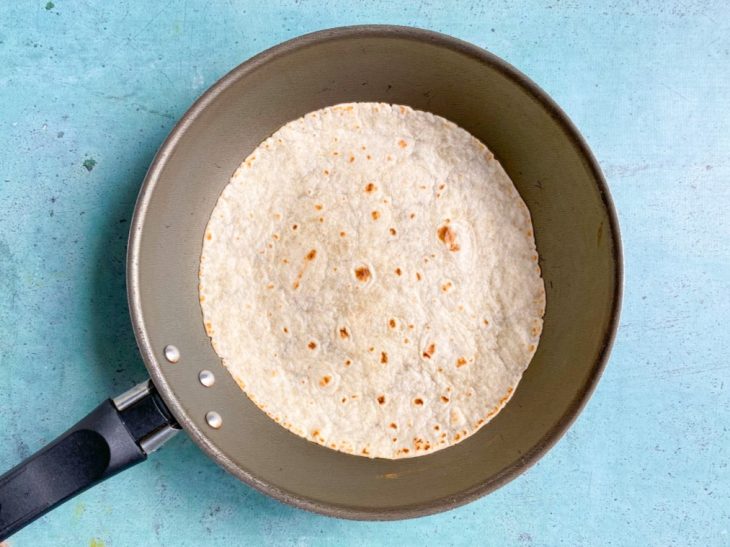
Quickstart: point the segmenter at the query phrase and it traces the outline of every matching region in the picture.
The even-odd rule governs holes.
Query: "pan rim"
[[[555,445],[575,421],[592,395],[607,363],[617,333],[623,292],[623,255],[617,214],[604,177],[598,164],[582,135],[561,108],[536,84],[518,70],[497,56],[477,46],[445,34],[414,27],[390,25],[357,25],[320,30],[285,41],[256,55],[228,72],[195,101],[172,130],[159,149],[148,170],[137,199],[131,224],[128,244],[126,278],[130,316],[136,340],[145,365],[164,401],[193,440],[208,456],[244,483],[273,498],[298,508],[329,516],[357,520],[396,520],[431,515],[467,504],[500,488],[527,470]],[[172,151],[188,128],[209,105],[235,82],[264,64],[291,51],[326,42],[357,37],[395,38],[436,45],[467,56],[498,71],[530,94],[562,129],[590,172],[600,193],[609,221],[613,244],[612,252],[615,288],[609,323],[605,331],[602,348],[592,367],[587,381],[560,418],[535,445],[532,450],[498,474],[487,480],[455,494],[413,505],[392,507],[362,507],[329,503],[294,494],[257,478],[238,466],[215,447],[201,429],[186,416],[173,391],[161,373],[160,365],[150,345],[142,310],[139,273],[139,260],[143,228],[149,204],[159,178]]]

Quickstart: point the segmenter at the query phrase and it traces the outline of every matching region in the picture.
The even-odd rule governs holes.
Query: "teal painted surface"
[[[360,523],[334,520],[291,509],[256,493],[219,469],[182,434],[145,463],[78,497],[9,540],[14,547],[45,545],[285,545],[730,545],[730,407],[728,366],[730,293],[730,9],[725,1],[617,2],[449,2],[366,1],[361,3],[315,2],[99,2],[56,0],[0,3],[0,469],[7,469],[61,432],[104,399],[145,378],[129,326],[124,287],[124,256],[129,220],[140,183],[158,145],[193,100],[224,73],[256,52],[305,32],[344,24],[383,22],[421,26],[448,33],[491,50],[524,71],[557,100],[583,132],[604,169],[619,212],[625,245],[626,293],[621,326],[611,361],[594,397],[569,433],[538,465],[494,495],[445,514],[399,523]]]

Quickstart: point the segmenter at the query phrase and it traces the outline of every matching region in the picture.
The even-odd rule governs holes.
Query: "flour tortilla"
[[[206,329],[225,366],[252,401],[283,427],[309,440],[349,454],[393,459],[425,455],[462,441],[490,421],[510,399],[538,344],[546,302],[529,212],[503,168],[483,144],[458,126],[436,115],[402,106],[376,103],[353,103],[324,108],[287,124],[262,143],[239,167],[217,202],[206,230],[200,268],[200,297]]]

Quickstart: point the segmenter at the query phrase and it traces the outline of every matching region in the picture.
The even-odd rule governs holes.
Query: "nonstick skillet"
[[[159,150],[140,191],[130,232],[127,266],[128,298],[136,338],[151,379],[106,402],[51,444],[0,478],[0,540],[82,490],[144,459],[181,428],[216,462],[253,488],[298,507],[332,516],[359,519],[399,519],[439,512],[465,503],[504,485],[540,458],[560,437],[579,413],[599,379],[617,326],[622,278],[620,241],[615,213],[599,168],[575,127],[544,92],[505,62],[479,48],[447,36],[407,27],[361,26],[321,31],[281,44],[240,65],[209,89],[186,113]],[[539,348],[511,402],[490,424],[462,443],[427,456],[394,461],[346,455],[309,442],[280,427],[249,401],[222,365],[205,334],[197,293],[199,259],[205,227],[219,194],[240,162],[257,144],[286,122],[328,105],[352,101],[380,101],[404,104],[449,118],[486,143],[504,166],[531,211],[547,294],[544,328]]]

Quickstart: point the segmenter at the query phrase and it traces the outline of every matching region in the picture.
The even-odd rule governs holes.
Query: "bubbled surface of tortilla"
[[[490,421],[511,397],[538,344],[546,302],[529,212],[501,165],[480,141],[444,118],[404,106],[375,103],[352,103],[321,109],[285,125],[246,158],[220,196],[206,230],[200,269],[200,298],[207,332],[222,361],[249,398],[273,419],[296,434],[333,449],[366,457],[401,458],[422,455],[459,443]]]

